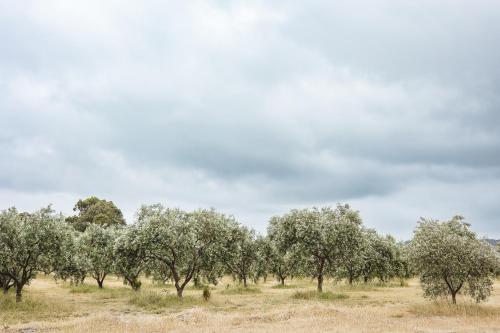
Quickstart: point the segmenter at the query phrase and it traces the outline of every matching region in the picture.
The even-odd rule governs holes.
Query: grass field
[[[437,303],[424,300],[416,280],[409,281],[408,286],[400,287],[396,283],[388,286],[372,285],[359,285],[352,287],[327,281],[324,294],[317,295],[313,281],[307,280],[293,280],[284,289],[274,281],[252,285],[246,290],[226,278],[217,288],[212,288],[210,300],[206,302],[201,298],[202,292],[199,288],[187,287],[184,300],[178,301],[173,286],[156,286],[144,280],[141,292],[134,292],[114,276],[105,280],[105,289],[101,290],[90,279],[82,286],[74,287],[62,282],[57,283],[50,277],[39,276],[25,291],[23,303],[16,304],[13,295],[0,296],[0,332],[108,332],[262,332],[291,331],[312,333],[319,332],[500,332],[500,282],[496,283],[494,293],[488,302],[479,306],[461,299],[456,307],[443,302]]]

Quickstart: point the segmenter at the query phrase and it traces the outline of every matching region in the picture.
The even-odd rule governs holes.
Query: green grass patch
[[[77,285],[69,285],[68,287],[71,293],[122,293],[132,291],[132,288],[128,287],[106,287],[106,285],[105,284],[103,288],[99,288],[99,287],[95,285],[84,284],[81,284]]]
[[[386,282],[382,282],[380,281],[372,284],[375,286],[381,288],[402,288],[409,287],[408,281],[404,280],[400,281],[401,280],[393,280]]]
[[[61,302],[47,301],[37,297],[24,295],[21,302],[17,303],[13,294],[0,296],[0,323],[10,324],[30,322],[34,320],[50,320],[63,318],[67,317],[73,313],[74,309],[72,305]]]
[[[286,285],[279,284],[277,285],[275,285],[270,288],[275,289],[295,289],[299,287],[296,285],[284,284]]]
[[[350,285],[346,283],[344,284],[342,283],[334,285],[334,288],[339,291],[344,292],[368,291],[379,291],[384,288],[401,288],[410,286],[406,280],[401,281],[397,280],[387,282],[383,282],[377,281],[365,283],[361,282],[356,282]]]
[[[226,288],[219,293],[226,295],[230,295],[247,294],[257,294],[262,292],[259,288],[255,287],[251,287],[249,286],[245,287],[238,285],[238,286]]]
[[[132,295],[129,300],[129,304],[133,305],[149,310],[155,310],[163,308],[175,308],[190,307],[196,305],[201,305],[202,301],[201,296],[197,298],[190,296],[184,296],[180,298],[176,295],[167,295],[152,291],[148,291],[144,292],[139,292]]]
[[[69,288],[70,293],[81,294],[98,292],[99,290],[99,288],[96,286],[84,284],[81,284],[77,285],[70,285]],[[100,289],[102,290],[104,290],[105,289]]]
[[[302,300],[325,300],[332,301],[348,299],[349,295],[341,293],[324,292],[310,291],[296,291],[292,296],[292,298]]]
[[[135,292],[129,287],[105,287],[101,289],[97,286],[85,284],[81,284],[79,285],[71,285],[68,287],[70,293],[77,294],[91,294],[97,299],[105,300],[110,299],[116,299],[125,297]]]
[[[363,292],[370,291],[377,291],[381,288],[380,287],[374,284],[370,283],[365,284],[363,283],[355,283],[351,285],[347,284],[343,284],[335,285],[334,288],[336,291],[343,292],[350,292],[365,291]]]

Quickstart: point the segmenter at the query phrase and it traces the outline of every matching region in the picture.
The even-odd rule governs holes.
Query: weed
[[[161,308],[178,308],[194,306],[200,303],[194,298],[190,296],[185,296],[181,298],[175,295],[164,295],[157,292],[151,291],[146,292],[142,292],[136,293],[131,296],[128,303],[142,308],[151,310]]]
[[[229,287],[219,293],[227,295],[240,294],[252,294],[261,293],[261,291],[259,288],[255,287],[249,287],[238,286],[234,287]]]
[[[295,299],[306,300],[339,300],[348,299],[349,295],[341,293],[324,292],[310,291],[297,291],[291,296]]]

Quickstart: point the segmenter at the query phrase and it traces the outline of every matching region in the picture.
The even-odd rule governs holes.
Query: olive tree
[[[88,274],[97,281],[99,288],[103,288],[103,284],[106,276],[113,272],[114,268],[114,242],[117,234],[117,230],[113,228],[106,228],[100,225],[94,224],[88,226],[83,234],[78,238],[78,248],[81,252],[85,261],[84,265],[88,267]]]
[[[500,243],[498,243],[496,247],[497,253],[500,258]],[[496,274],[498,279],[499,276],[500,278],[500,265],[498,265]]]
[[[6,271],[8,263],[7,262],[7,256],[3,254],[9,250],[4,242],[0,242],[0,287],[4,293],[2,294],[7,294],[10,288],[14,287],[14,280],[8,275],[2,275],[2,271]],[[0,214],[0,223],[7,223],[6,221],[12,217],[10,216],[17,213],[15,210],[11,209],[10,210],[2,211]]]
[[[124,229],[117,238],[114,245],[114,261],[116,273],[124,278],[125,281],[136,291],[140,289],[141,283],[139,279],[140,274],[147,268],[148,262],[146,254],[146,248],[145,244],[141,243],[140,231],[137,226],[134,225]]]
[[[3,293],[3,294],[7,294],[10,288],[12,288],[14,285],[14,281],[9,277],[0,275],[0,288],[2,289]],[[0,269],[1,271],[1,267]]]
[[[287,237],[285,226],[286,221],[282,220],[287,217],[280,217],[276,216],[271,218],[268,228],[268,235],[270,240],[271,254],[271,258],[270,263],[271,267],[271,271],[282,285],[285,285],[285,280],[289,277],[299,275],[304,265],[304,257],[302,253],[294,243],[294,237]]]
[[[384,283],[394,277],[396,273],[396,251],[397,251],[395,239],[391,236],[383,236],[377,235],[373,244],[372,245],[374,249],[375,259],[374,257],[375,264],[373,267],[373,274],[380,282]]]
[[[410,261],[419,275],[425,297],[433,298],[451,296],[452,302],[456,305],[456,295],[460,293],[471,296],[476,302],[484,301],[491,294],[494,274],[498,266],[498,258],[490,245],[478,239],[475,233],[470,230],[470,225],[464,222],[463,216],[455,216],[449,221],[440,222],[432,219],[421,219],[414,232],[414,236],[409,249]]]
[[[346,276],[349,284],[352,284],[359,276],[359,255],[364,245],[363,230],[361,227],[362,222],[358,212],[350,209],[348,205],[338,205],[334,213],[334,221],[332,230],[333,244],[334,248],[332,253],[333,257],[329,257],[330,265],[328,268],[333,276],[336,272],[343,271],[347,273]]]
[[[349,256],[358,248],[361,241],[360,236],[361,219],[358,212],[353,210],[347,205],[339,205],[334,209],[328,207],[297,210],[293,210],[275,221],[277,232],[281,234],[285,243],[290,244],[294,248],[293,251],[297,251],[303,254],[307,260],[305,270],[310,275],[317,279],[317,288],[318,292],[322,292],[325,274],[334,270],[336,266],[342,265]]]
[[[55,214],[50,206],[33,213],[18,213],[15,208],[11,208],[0,213],[0,275],[2,279],[15,287],[16,291],[16,302],[22,301],[22,290],[36,275],[40,271],[50,271],[54,265],[54,258],[60,255],[60,249],[63,237],[60,232],[63,221],[63,217],[59,214]]]
[[[410,263],[408,255],[408,247],[404,242],[399,242],[395,244],[395,256],[393,260],[392,267],[393,273],[395,277],[399,278],[401,286],[404,286],[406,280],[413,276],[413,272]]]
[[[54,279],[61,279],[65,281],[70,280],[70,283],[77,285],[83,283],[85,278],[90,270],[90,264],[83,248],[81,239],[82,235],[80,232],[75,231],[73,227],[66,224],[62,229],[63,238],[60,250],[60,254],[55,258],[54,267]]]
[[[233,219],[213,210],[197,210],[193,212],[186,212],[179,209],[170,209],[158,204],[150,206],[143,206],[138,212],[137,224],[140,229],[141,244],[145,246],[147,259],[161,264],[169,268],[177,293],[178,297],[182,297],[185,286],[190,282],[197,272],[205,273],[210,276],[218,266],[218,261],[224,253],[223,242],[226,236],[229,224],[234,223]]]
[[[368,251],[370,247],[369,241],[368,240],[363,233],[362,233],[358,242],[355,247],[355,251],[349,251],[351,252],[349,256],[345,256],[341,264],[334,268],[334,275],[339,279],[346,279],[350,286],[356,281],[360,279],[363,275],[363,269],[365,266],[365,262],[369,255]]]
[[[241,282],[243,282],[244,287],[247,287],[247,280],[253,276],[254,270],[254,266],[257,262],[258,258],[258,249],[256,239],[255,231],[244,226],[234,225],[231,229],[229,236],[226,240],[226,246],[225,244],[226,251],[223,260],[227,268],[227,272],[231,274]]]
[[[254,272],[252,273],[254,281],[256,284],[260,278],[263,278],[265,283],[267,280],[267,276],[272,270],[273,254],[273,250],[272,245],[268,237],[266,237],[259,235],[256,240],[256,260],[254,266]]]
[[[7,294],[10,288],[14,287],[14,280],[8,275],[2,275],[2,271],[7,271],[7,256],[2,254],[8,251],[5,242],[0,242],[0,287],[4,293],[2,294]],[[17,215],[17,211],[13,208],[0,212],[0,223],[8,223],[7,221]]]

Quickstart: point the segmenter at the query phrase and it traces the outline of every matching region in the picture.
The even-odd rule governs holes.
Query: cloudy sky
[[[0,208],[14,206],[27,211],[53,202],[55,208],[69,214],[77,199],[93,195],[115,201],[130,222],[140,204],[158,202],[187,209],[212,206],[263,232],[269,217],[296,207],[319,206],[347,202],[360,211],[366,225],[402,239],[409,238],[419,216],[444,219],[456,214],[465,215],[480,235],[500,237],[500,3],[496,1],[249,1],[16,1],[0,0]]]

